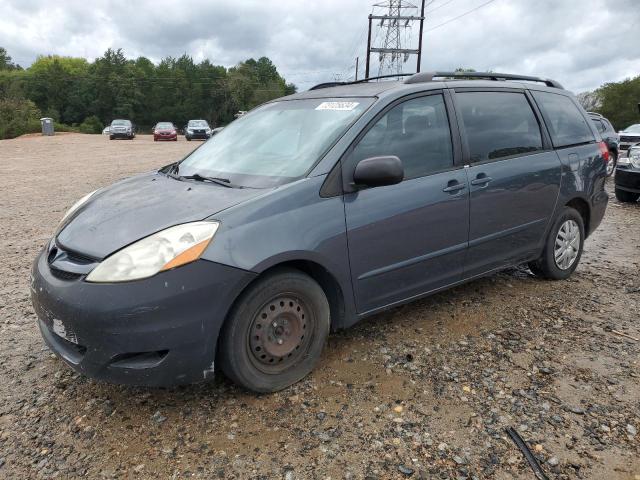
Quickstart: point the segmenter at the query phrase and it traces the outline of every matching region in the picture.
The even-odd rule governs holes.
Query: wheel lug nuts
[[[272,325],[275,329],[278,325],[277,322],[274,321],[272,324]]]
[[[281,345],[283,344],[283,340],[282,339],[278,339],[277,342],[280,346]]]

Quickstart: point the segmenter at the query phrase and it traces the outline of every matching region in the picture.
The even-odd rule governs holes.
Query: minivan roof
[[[557,81],[535,77],[506,74],[495,74],[480,72],[463,73],[453,72],[424,72],[410,76],[405,80],[383,80],[387,77],[373,77],[369,79],[349,83],[333,82],[317,85],[310,90],[283,97],[288,100],[311,98],[330,98],[367,96],[376,97],[394,93],[405,90],[409,93],[418,90],[425,90],[462,87],[517,88],[529,88],[567,93]],[[434,80],[434,77],[443,77],[443,80]]]

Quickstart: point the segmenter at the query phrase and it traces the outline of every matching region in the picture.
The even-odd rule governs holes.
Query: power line
[[[463,17],[472,13],[489,4],[494,2],[496,0],[488,0],[488,1],[472,9],[457,16],[439,24],[426,30],[426,32],[430,32],[434,30],[450,23]]]
[[[437,6],[436,6],[432,9],[426,11],[426,13],[431,13],[438,10],[443,7],[451,3],[456,0],[449,0]],[[430,5],[435,2],[430,2],[429,5]]]

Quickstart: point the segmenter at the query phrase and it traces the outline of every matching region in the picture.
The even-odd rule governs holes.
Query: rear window
[[[521,93],[501,92],[465,92],[455,94],[461,112],[470,155],[470,161],[476,163],[517,155],[522,155],[542,150],[543,146],[539,124],[525,95]]]
[[[593,133],[586,120],[574,102],[567,96],[558,94],[536,91],[532,91],[533,96],[541,110],[546,123],[550,131],[552,142],[555,147],[561,147],[596,141],[595,140]]]

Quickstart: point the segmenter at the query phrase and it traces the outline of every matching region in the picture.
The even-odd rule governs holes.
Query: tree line
[[[584,92],[578,95],[578,99],[584,108],[589,111],[594,111],[603,115],[611,122],[616,130],[622,130],[632,124],[640,123],[640,108],[638,104],[640,103],[640,76],[623,80],[624,81],[606,83],[594,91],[588,92]]]
[[[249,59],[231,68],[213,64],[208,60],[197,63],[186,54],[178,58],[168,57],[155,64],[147,58],[127,59],[122,49],[109,49],[92,63],[83,58],[52,56],[39,56],[32,65],[25,69],[14,63],[5,49],[0,46],[0,138],[11,138],[25,133],[41,131],[39,117],[53,117],[57,130],[75,130],[87,133],[99,133],[113,118],[129,118],[142,129],[149,129],[159,121],[171,121],[181,127],[190,119],[207,119],[212,126],[222,126],[234,119],[234,114],[241,110],[248,110],[266,101],[296,92],[296,88],[279,74],[275,65],[267,58]]]

